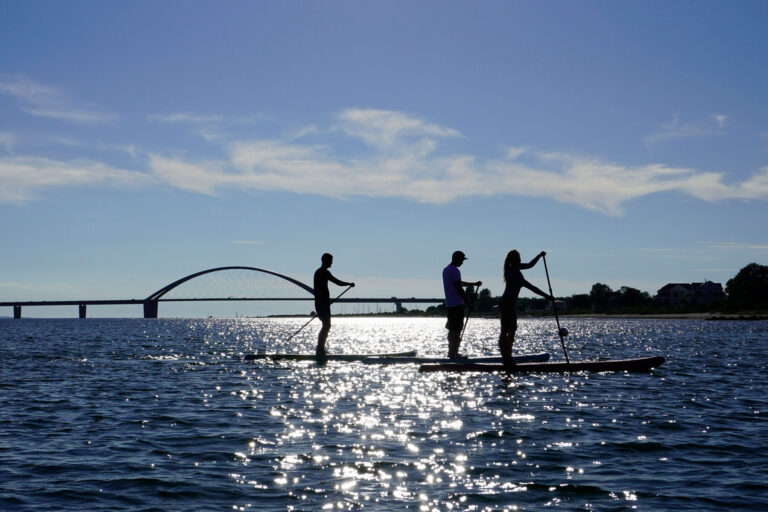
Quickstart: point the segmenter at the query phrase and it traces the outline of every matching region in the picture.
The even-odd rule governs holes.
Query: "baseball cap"
[[[458,259],[462,260],[466,260],[468,259],[465,254],[461,251],[455,251],[452,255],[452,260],[454,260],[454,261]]]

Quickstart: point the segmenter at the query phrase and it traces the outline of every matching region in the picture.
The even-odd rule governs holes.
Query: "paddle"
[[[310,319],[295,332],[286,340],[286,342],[290,341],[294,337],[300,332],[316,318],[317,314],[313,311]],[[335,302],[343,295],[353,287],[349,286],[344,290],[335,298],[331,302],[332,305]]]
[[[459,342],[463,341],[463,335],[467,325],[477,296],[476,292],[475,291],[474,298],[474,299],[469,307],[467,315],[465,319],[464,324],[462,330],[460,334]]]
[[[564,333],[567,334],[567,330],[563,329],[560,327],[556,304],[554,296],[552,289],[545,254],[543,257],[546,275],[548,283],[550,295],[552,298],[553,310],[557,325],[558,329],[558,333],[560,337],[563,350],[565,358],[567,363],[570,364],[566,349],[564,342]]]

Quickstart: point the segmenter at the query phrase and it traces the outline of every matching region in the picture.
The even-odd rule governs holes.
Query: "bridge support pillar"
[[[158,302],[156,301],[148,300],[143,303],[144,309],[144,318],[158,318]]]
[[[86,304],[80,304],[79,307],[79,318],[82,319],[86,318]]]
[[[20,305],[14,305],[13,307],[13,311],[14,319],[21,319],[21,313],[22,309]]]
[[[401,314],[399,313],[403,313],[403,309],[402,302],[398,300],[397,299],[396,297],[392,297],[392,299],[396,307],[396,313]]]

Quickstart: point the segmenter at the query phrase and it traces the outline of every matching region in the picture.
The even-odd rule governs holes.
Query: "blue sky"
[[[768,261],[768,70],[766,66],[768,2],[659,2],[195,2],[0,1],[0,296],[5,300],[142,298],[179,277],[210,267],[250,264],[309,281],[323,251],[335,254],[334,274],[359,284],[352,297],[441,296],[440,272],[457,248],[470,256],[462,270],[466,279],[482,279],[495,295],[502,293],[501,264],[507,251],[516,247],[527,259],[546,249],[555,294],[587,293],[595,281],[653,292],[669,281],[727,281],[748,263]],[[534,284],[546,285],[543,267],[526,273]]]

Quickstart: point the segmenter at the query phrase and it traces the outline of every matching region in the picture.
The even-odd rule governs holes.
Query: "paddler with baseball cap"
[[[448,358],[455,359],[460,358],[459,349],[464,322],[464,308],[472,306],[463,288],[470,285],[479,288],[482,284],[481,280],[473,283],[462,281],[459,268],[467,258],[463,252],[458,250],[453,253],[451,263],[443,269],[443,279],[447,317],[446,327],[448,331],[447,339],[449,347]]]

